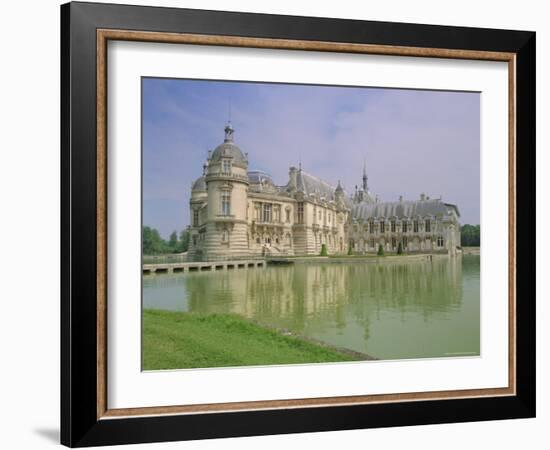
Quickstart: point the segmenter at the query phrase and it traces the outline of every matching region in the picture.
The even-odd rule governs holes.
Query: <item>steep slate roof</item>
[[[458,209],[455,205],[445,203],[438,199],[432,199],[428,200],[405,201],[391,202],[363,203],[355,204],[352,208],[352,218],[365,220],[382,217],[386,218],[395,217],[399,218],[424,217],[428,216],[447,217],[451,215],[453,211],[460,217]]]
[[[314,194],[318,194],[326,198],[326,200],[334,200],[334,192],[336,188],[332,186],[328,183],[314,176],[307,173],[300,169],[297,174],[297,191],[302,192],[306,195]]]

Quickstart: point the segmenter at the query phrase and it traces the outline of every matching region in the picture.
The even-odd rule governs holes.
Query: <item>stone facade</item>
[[[396,252],[400,241],[404,250],[421,252],[444,251],[454,254],[460,245],[459,211],[456,205],[445,203],[440,199],[431,199],[423,194],[418,201],[380,202],[369,192],[365,168],[361,190],[357,188],[352,196],[347,195],[340,184],[335,187],[299,168],[290,167],[287,185],[276,185],[269,174],[259,171],[249,171],[248,156],[234,142],[232,125],[225,126],[225,141],[209,154],[203,168],[203,175],[192,184],[190,203],[190,243],[189,260],[219,260],[245,258],[253,256],[319,255],[324,244],[329,254],[346,254],[350,250],[359,254],[377,252],[380,244],[388,252]]]

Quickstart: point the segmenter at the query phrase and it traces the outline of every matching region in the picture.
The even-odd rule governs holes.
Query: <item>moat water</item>
[[[235,313],[267,325],[284,329],[337,346],[364,353],[376,358],[391,359],[480,355],[480,255],[465,255],[457,258],[438,257],[431,261],[385,262],[378,264],[360,262],[296,264],[285,266],[165,275],[146,275],[143,279],[143,307],[150,308],[205,313]]]

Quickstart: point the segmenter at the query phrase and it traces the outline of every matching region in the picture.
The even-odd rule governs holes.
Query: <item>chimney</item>
[[[421,193],[420,196],[420,200],[423,201],[424,201],[426,197],[425,193]]]
[[[297,176],[298,170],[296,167],[292,166],[289,170],[289,186],[292,190],[296,190],[297,188]]]

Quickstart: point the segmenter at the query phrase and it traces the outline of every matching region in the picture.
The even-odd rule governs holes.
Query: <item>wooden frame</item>
[[[522,245],[528,235],[534,236],[534,97],[535,33],[356,21],[97,4],[72,3],[62,6],[62,315],[62,444],[77,446],[327,430],[535,416],[534,313],[534,244]],[[182,405],[127,409],[109,409],[106,400],[106,253],[107,232],[106,227],[106,135],[106,56],[108,40],[122,40],[337,52],[506,61],[509,67],[509,361],[509,384],[508,388],[250,402],[222,403],[196,406]]]

